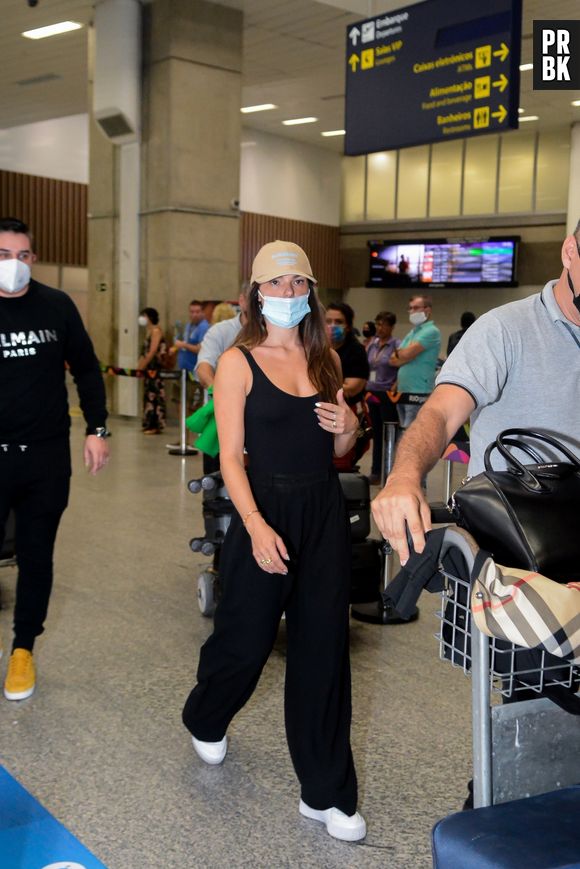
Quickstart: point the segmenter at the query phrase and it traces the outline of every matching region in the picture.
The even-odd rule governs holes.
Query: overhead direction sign
[[[462,0],[428,0],[348,26],[346,34],[345,154],[356,155],[518,128],[519,74],[521,31],[521,0],[486,0],[483,14],[473,16],[473,6]]]

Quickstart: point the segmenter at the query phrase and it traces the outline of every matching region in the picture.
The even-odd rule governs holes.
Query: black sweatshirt
[[[31,280],[27,293],[23,297],[10,298],[0,297],[0,443],[27,444],[67,435],[70,427],[65,379],[65,361],[69,366],[77,387],[82,411],[89,428],[104,426],[107,416],[104,384],[93,346],[74,303],[65,293]]]

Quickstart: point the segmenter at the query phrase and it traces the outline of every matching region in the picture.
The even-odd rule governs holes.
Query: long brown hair
[[[305,352],[309,379],[316,388],[322,400],[335,403],[337,391],[341,385],[336,367],[333,361],[321,304],[317,296],[312,282],[308,281],[310,291],[309,300],[310,314],[304,317],[298,326],[300,338]],[[258,296],[259,284],[254,282],[248,293],[247,319],[234,345],[243,346],[249,350],[264,343],[268,335],[266,321],[262,314],[261,307]]]

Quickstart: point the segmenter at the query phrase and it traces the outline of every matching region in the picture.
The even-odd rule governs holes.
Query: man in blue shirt
[[[419,295],[411,297],[409,304],[409,320],[413,328],[403,339],[400,345],[389,358],[389,363],[398,369],[397,390],[401,395],[397,405],[400,425],[403,430],[407,428],[415,418],[434,387],[435,376],[441,343],[440,331],[432,320],[432,299],[428,296]]]
[[[194,373],[202,341],[211,324],[205,319],[202,302],[195,299],[190,302],[189,309],[189,321],[185,325],[182,338],[176,338],[173,345],[169,351],[173,356],[177,351],[177,368],[188,371],[187,384],[187,414],[197,405],[201,403],[201,393],[198,382],[194,378]],[[167,448],[180,447],[179,443],[167,443]],[[179,394],[176,388],[175,395]],[[174,385],[179,388],[179,383]]]
[[[195,368],[197,363],[197,356],[204,336],[210,325],[204,317],[202,303],[197,300],[191,300],[189,307],[189,321],[185,326],[182,339],[175,340],[170,352],[178,352],[177,364],[179,369],[184,369],[193,374]]]

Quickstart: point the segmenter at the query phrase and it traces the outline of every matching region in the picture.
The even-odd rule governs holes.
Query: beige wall
[[[44,284],[65,291],[73,300],[79,311],[86,327],[88,320],[88,268],[63,266],[38,262],[33,265],[32,273],[34,278]]]
[[[400,220],[502,214],[512,219],[517,214],[557,212],[565,210],[567,205],[570,152],[570,126],[534,131],[524,126],[520,130],[500,135],[492,135],[431,144],[355,157],[344,157],[342,161],[342,185],[341,218],[343,225],[368,220]]]

